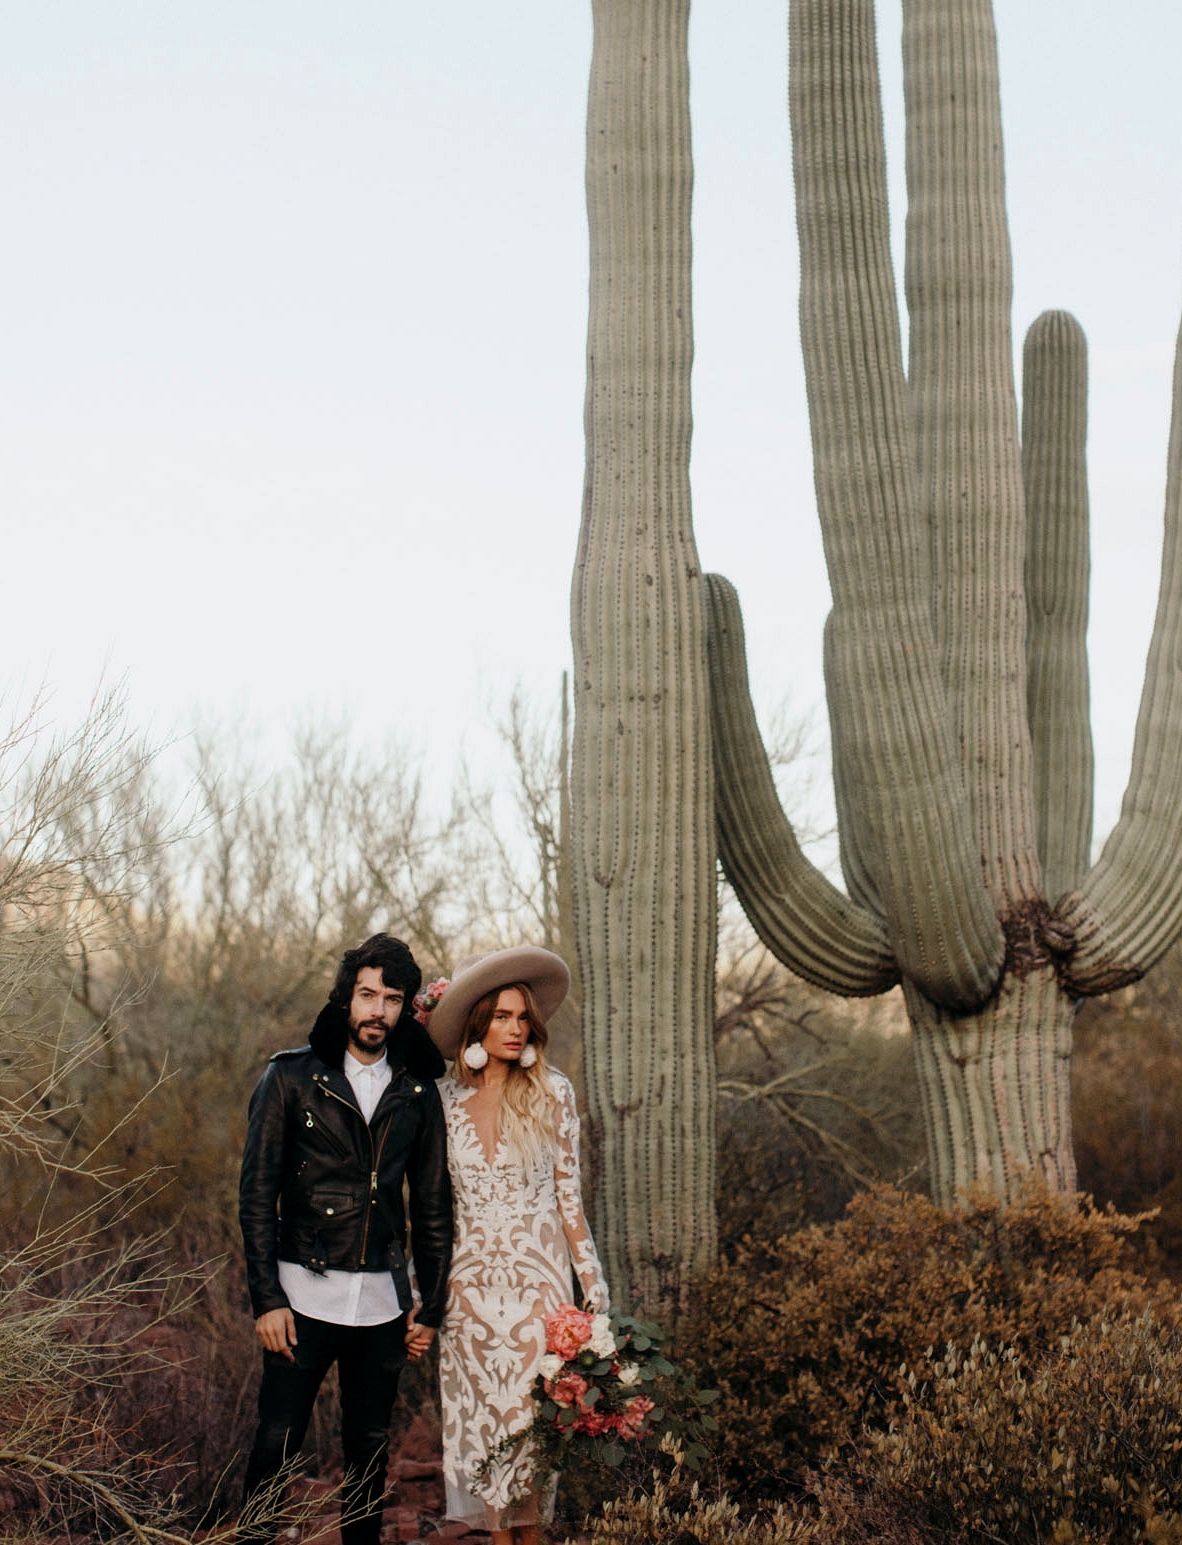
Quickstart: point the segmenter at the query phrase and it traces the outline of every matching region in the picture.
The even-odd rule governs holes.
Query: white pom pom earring
[[[489,1055],[483,1044],[474,1041],[464,1049],[463,1056],[463,1061],[470,1070],[477,1071],[485,1067],[489,1059]]]
[[[527,1069],[535,1065],[537,1058],[537,1050],[535,1046],[532,1042],[527,1042],[523,1048],[518,1059],[520,1067]]]

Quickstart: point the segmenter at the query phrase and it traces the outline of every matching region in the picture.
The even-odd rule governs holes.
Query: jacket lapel
[[[342,1068],[338,1067],[328,1067],[326,1071],[326,1076],[323,1081],[328,1089],[335,1095],[348,1104],[361,1116],[361,1111],[351,1085]]]

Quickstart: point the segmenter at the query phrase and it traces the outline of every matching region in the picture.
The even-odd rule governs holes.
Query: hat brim
[[[469,1011],[486,993],[522,981],[530,988],[542,1019],[546,1022],[564,1001],[570,987],[570,973],[565,961],[551,951],[535,946],[521,946],[468,957],[459,963],[448,987],[429,1015],[428,1028],[432,1040],[445,1058],[453,1061],[458,1053]]]

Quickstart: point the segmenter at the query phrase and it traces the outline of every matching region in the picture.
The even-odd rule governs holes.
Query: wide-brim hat
[[[570,987],[570,972],[562,958],[545,948],[527,945],[468,956],[459,962],[448,986],[429,1014],[428,1027],[431,1038],[445,1058],[453,1061],[458,1053],[469,1011],[486,993],[521,982],[530,988],[543,1021],[548,1021],[565,999]]]

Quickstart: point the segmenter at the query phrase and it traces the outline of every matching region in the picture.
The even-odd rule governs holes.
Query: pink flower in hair
[[[428,1025],[430,1014],[450,985],[450,980],[441,978],[432,982],[421,992],[415,995],[413,1001],[414,1017],[422,1025]]]

